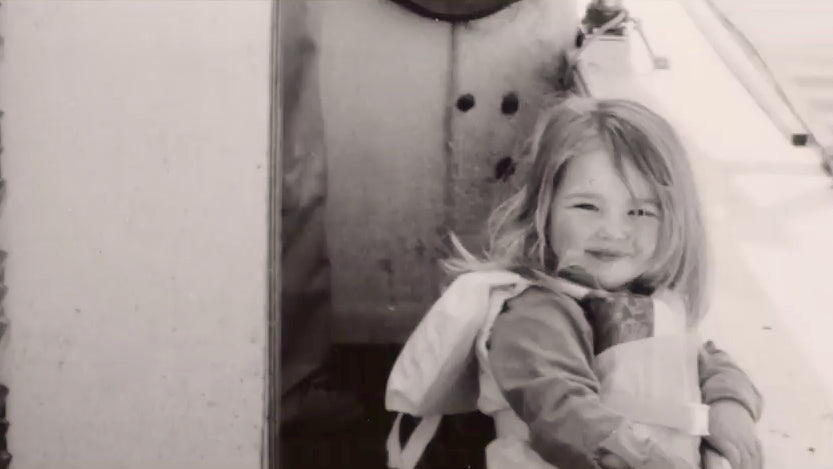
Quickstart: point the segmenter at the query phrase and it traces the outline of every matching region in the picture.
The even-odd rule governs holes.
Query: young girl
[[[486,450],[490,467],[557,467],[562,469],[695,468],[698,458],[661,440],[662,431],[653,433],[604,400],[598,360],[607,349],[654,336],[656,297],[679,298],[672,310],[684,315],[682,330],[693,331],[705,311],[706,243],[692,172],[682,145],[667,122],[650,110],[634,102],[573,97],[547,111],[539,121],[527,149],[533,161],[525,186],[496,210],[488,222],[490,241],[484,260],[464,252],[446,265],[453,271],[511,270],[530,280],[533,285],[505,302],[491,329],[485,366],[500,392],[491,398],[498,434],[514,438],[500,438]],[[731,462],[732,469],[761,469],[762,456],[754,425],[761,413],[761,397],[746,375],[709,342],[694,352],[693,382],[707,407],[708,443]],[[481,380],[481,409],[489,407],[489,391]],[[684,393],[687,383],[670,382]],[[501,402],[512,407],[500,412]]]

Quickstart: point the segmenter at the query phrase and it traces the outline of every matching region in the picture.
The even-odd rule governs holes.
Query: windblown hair
[[[570,97],[543,112],[522,151],[521,158],[533,158],[532,164],[523,187],[495,209],[487,222],[488,246],[482,258],[473,255],[451,234],[457,255],[443,262],[446,271],[453,274],[476,270],[507,269],[553,274],[558,265],[551,246],[558,241],[548,239],[551,203],[567,164],[574,157],[600,148],[612,155],[615,167],[624,178],[624,159],[629,160],[653,188],[659,200],[661,216],[660,235],[651,268],[636,281],[651,289],[668,288],[680,295],[686,304],[690,324],[697,323],[706,310],[707,266],[707,244],[699,199],[692,170],[685,149],[675,131],[665,119],[643,105],[625,100]]]

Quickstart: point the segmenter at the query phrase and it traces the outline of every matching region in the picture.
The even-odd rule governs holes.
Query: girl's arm
[[[746,373],[737,366],[727,353],[716,348],[712,342],[708,341],[701,349],[699,353],[699,367],[700,383],[704,403],[710,405],[725,399],[733,400],[742,405],[750,414],[755,421],[759,420],[762,412],[763,400],[761,395]]]
[[[496,380],[510,406],[529,427],[532,448],[554,466],[575,469],[596,469],[600,467],[662,468],[673,469],[687,467],[685,463],[668,454],[646,435],[642,434],[622,416],[605,407],[599,400],[599,383],[592,369],[593,345],[592,332],[579,305],[569,298],[540,288],[531,288],[519,296],[507,302],[505,310],[496,320],[490,340],[489,359]]]
[[[747,375],[736,365],[726,353],[716,348],[712,342],[707,342],[700,351],[699,358],[700,382],[704,402],[710,405],[709,418],[709,435],[705,437],[706,441],[730,462],[732,468],[744,468],[761,469],[763,465],[763,451],[755,426],[762,413],[762,397]]]

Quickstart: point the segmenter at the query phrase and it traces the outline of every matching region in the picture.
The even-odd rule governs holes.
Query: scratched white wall
[[[4,1],[0,13],[5,49],[0,68],[3,147],[2,168],[9,192],[2,216],[3,247],[10,252],[5,279],[11,289],[4,305],[13,325],[2,378],[11,388],[8,413],[14,469],[259,468],[263,411],[265,345],[269,43],[271,6],[268,1]]]

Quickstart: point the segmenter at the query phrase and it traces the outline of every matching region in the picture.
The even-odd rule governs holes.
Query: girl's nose
[[[625,217],[620,217],[609,215],[607,215],[599,226],[598,234],[601,239],[609,241],[625,241],[630,239],[633,228],[630,220]]]

